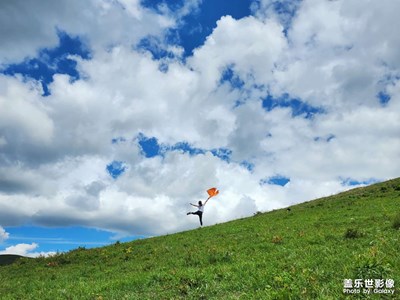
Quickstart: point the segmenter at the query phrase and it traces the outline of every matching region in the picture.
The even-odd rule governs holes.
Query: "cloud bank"
[[[35,2],[17,1],[3,3],[1,9],[0,36],[4,42],[0,54],[3,65],[20,62],[27,57],[35,57],[40,49],[57,47],[57,29],[80,38],[90,51],[90,59],[72,56],[81,78],[72,80],[69,75],[56,73],[49,85],[50,94],[46,98],[38,80],[18,75],[0,75],[0,226],[14,226],[29,223],[45,226],[64,226],[77,225],[103,229],[121,234],[157,235],[193,228],[196,222],[184,214],[191,208],[187,203],[206,199],[205,189],[216,185],[222,193],[206,207],[205,224],[213,224],[335,193],[350,188],[349,182],[360,185],[399,176],[400,164],[400,59],[398,51],[400,39],[394,28],[400,27],[396,6],[400,4],[389,1],[362,3],[355,1],[320,1],[306,0],[278,10],[274,1],[256,1],[252,7],[253,15],[238,20],[223,15],[202,46],[193,51],[193,55],[183,58],[182,46],[166,39],[168,29],[183,26],[182,17],[199,9],[200,2],[192,1],[175,12],[162,5],[157,11],[145,8],[137,1],[60,1]],[[169,54],[156,59],[149,49],[139,47],[142,38],[156,36],[157,47]],[[35,249],[35,244],[26,244],[13,251],[25,254]],[[146,150],[140,137],[153,142],[154,150]],[[286,185],[274,184],[271,178],[286,178]],[[115,177],[106,166],[121,169]],[[7,238],[0,230],[1,239]]]

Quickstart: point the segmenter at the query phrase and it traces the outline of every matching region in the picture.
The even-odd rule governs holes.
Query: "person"
[[[203,205],[201,200],[200,202],[199,200],[198,205],[197,205],[190,203],[190,205],[191,205],[198,208],[199,209],[195,212],[188,212],[187,215],[191,215],[190,214],[194,215],[198,215],[201,226],[203,225],[202,218],[203,213],[204,211],[204,207],[209,199],[207,199]]]

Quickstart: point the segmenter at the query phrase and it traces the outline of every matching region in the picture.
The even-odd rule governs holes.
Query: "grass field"
[[[284,209],[258,214],[252,217],[176,234],[117,244],[101,248],[88,249],[80,248],[54,257],[33,259],[21,258],[9,265],[0,267],[0,299],[336,299],[400,299],[400,178],[390,181],[356,189],[336,195],[292,206],[290,212]],[[343,293],[344,279],[394,279],[394,295],[374,294],[372,288],[369,295],[347,295]]]

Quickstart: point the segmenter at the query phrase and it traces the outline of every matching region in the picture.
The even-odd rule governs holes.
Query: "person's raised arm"
[[[191,203],[189,204],[195,207],[199,207],[199,206]]]

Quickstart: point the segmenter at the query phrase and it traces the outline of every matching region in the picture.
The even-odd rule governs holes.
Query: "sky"
[[[287,206],[400,176],[400,38],[398,34],[400,2],[391,0],[373,1],[337,0],[333,1],[219,0],[67,0],[7,0],[0,2],[0,211],[0,254],[10,253],[28,256],[47,255],[80,247],[97,247],[113,243],[189,230],[198,227],[198,219],[185,213],[193,209],[188,203],[206,199],[208,187],[218,187],[220,194],[208,202],[203,220],[206,226]]]

